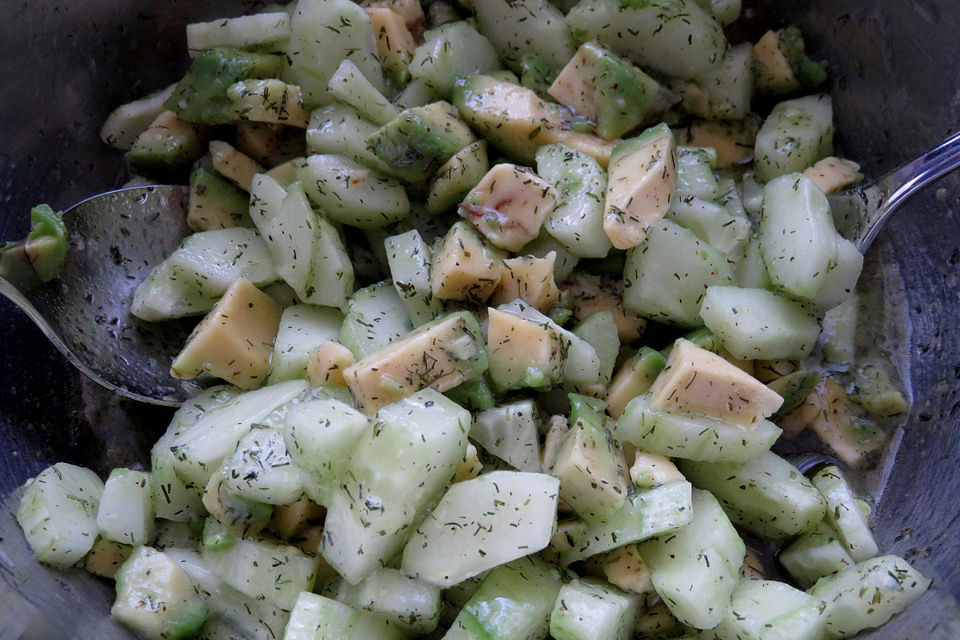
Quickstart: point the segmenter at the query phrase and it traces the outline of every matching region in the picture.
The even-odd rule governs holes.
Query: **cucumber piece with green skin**
[[[415,51],[409,69],[414,81],[422,83],[434,97],[449,97],[457,76],[491,72],[501,68],[497,53],[490,41],[466,20],[446,24],[428,31],[424,35],[425,41]],[[434,101],[429,99],[425,104]]]
[[[853,637],[862,630],[878,627],[885,623],[894,615],[906,609],[924,594],[931,584],[930,580],[918,572],[903,559],[892,555],[886,555],[859,563],[834,575],[822,578],[807,592],[827,603],[823,614],[826,619],[826,639]]]
[[[534,54],[540,57],[546,65],[556,70],[562,68],[574,54],[574,44],[562,13],[546,0],[532,0],[521,5],[504,0],[489,0],[474,5],[475,15],[479,29],[490,41],[508,67],[519,73],[522,69],[521,60],[525,54]]]
[[[470,438],[490,453],[498,457],[520,471],[539,473],[542,469],[537,422],[537,406],[530,400],[522,400],[483,411],[476,416],[470,431]]]
[[[400,110],[387,99],[362,73],[350,59],[344,59],[330,78],[327,89],[332,96],[341,102],[356,109],[362,117],[377,125],[385,124],[399,115]]]
[[[825,523],[821,523],[813,530],[798,537],[780,551],[778,558],[781,564],[793,580],[803,588],[809,588],[821,578],[838,572],[856,563],[849,555],[833,529]]]
[[[461,610],[443,640],[533,640],[547,637],[549,630],[549,617],[563,584],[558,571],[545,561],[535,556],[529,556],[498,567],[490,572],[473,595]]]
[[[345,316],[339,310],[311,305],[299,304],[284,309],[281,318],[279,331],[275,340],[270,364],[271,368],[267,384],[271,384],[296,379],[306,379],[310,354],[318,347],[328,342],[337,340]]]
[[[478,140],[458,151],[437,170],[429,189],[426,205],[427,211],[434,214],[441,214],[457,204],[477,185],[489,169],[486,140]]]
[[[31,230],[23,242],[12,242],[0,245],[0,276],[19,288],[24,288],[55,279],[62,270],[68,248],[68,234],[62,219],[62,214],[53,210],[49,205],[42,204],[31,209]]]
[[[353,107],[337,103],[313,110],[306,134],[307,149],[310,154],[337,154],[342,155],[384,174],[396,177],[389,167],[367,148],[365,139],[379,129],[376,125],[363,119]]]
[[[632,637],[638,615],[643,605],[643,597],[634,593],[627,593],[596,580],[582,580],[576,579],[562,587],[550,618],[550,635],[557,640],[628,640]]]
[[[786,416],[801,405],[816,385],[820,383],[822,379],[821,375],[815,371],[806,369],[801,369],[771,382],[767,385],[785,399],[777,413],[770,417],[772,421],[776,421]]]
[[[627,406],[617,422],[614,435],[618,440],[630,442],[642,449],[666,456],[698,461],[723,462],[744,462],[758,458],[768,451],[781,433],[780,428],[765,419],[752,429],[746,429],[732,422],[710,417],[678,412],[657,411],[650,408],[647,394],[634,398]]]
[[[827,78],[827,71],[824,65],[811,59],[807,54],[804,40],[801,30],[795,26],[789,26],[780,33],[780,48],[790,63],[791,67],[802,85],[808,89],[815,89],[824,83]]]
[[[724,346],[736,359],[803,359],[811,352],[819,336],[819,324],[816,316],[805,309],[802,305],[770,291],[726,286],[711,286],[703,298],[700,316],[709,329],[721,337]]]
[[[826,196],[814,182],[801,174],[787,174],[770,181],[765,186],[759,233],[760,249],[772,283],[796,297],[809,300],[814,299],[826,281],[828,273],[837,264],[838,248],[837,235]]]
[[[656,487],[629,495],[620,510],[604,521],[571,531],[568,535],[570,549],[561,552],[560,561],[563,566],[629,544],[678,530],[689,524],[691,515],[691,484],[685,481],[674,481],[665,483]]]
[[[783,638],[791,640],[819,640],[823,635],[826,621],[821,613],[824,606],[823,601],[782,582],[751,579],[742,579],[733,594],[730,608],[718,626],[701,634],[701,640],[762,640],[766,638]]]
[[[275,77],[281,70],[283,63],[281,56],[243,52],[227,49],[210,49],[202,52],[195,58],[189,70],[177,85],[172,94],[164,103],[164,108],[173,111],[188,122],[211,125],[233,123],[237,118],[236,108],[227,94],[229,87],[238,82],[246,79]]]
[[[602,384],[606,384],[610,381],[620,347],[620,342],[616,325],[611,311],[604,310],[595,312],[586,318],[573,329],[573,334],[587,342],[593,347],[599,362],[599,380]]]
[[[732,257],[742,254],[752,232],[750,221],[745,217],[735,217],[725,206],[693,196],[675,199],[666,217],[694,233],[698,239]]]
[[[100,138],[107,144],[121,150],[128,151],[138,136],[149,127],[163,109],[163,104],[177,86],[174,84],[155,92],[145,97],[117,107],[107,118],[100,132]]]
[[[607,175],[605,170],[590,156],[560,143],[556,143],[540,147],[536,153],[537,173],[557,190],[559,204],[550,214],[544,227],[548,233],[579,257],[592,258],[605,258],[612,246],[603,228],[603,204],[607,186]]]
[[[792,464],[770,451],[757,459],[741,463],[693,462],[682,460],[678,462],[678,468],[697,488],[710,491],[720,502],[728,516],[739,525],[765,539],[781,539],[812,530],[825,516],[825,502],[815,487]]]
[[[270,248],[278,273],[296,292],[301,301],[324,306],[344,308],[355,283],[353,267],[338,229],[323,216],[312,210],[300,183],[296,182],[284,188],[275,180],[263,174],[256,174],[251,187],[251,217]]]
[[[113,618],[136,633],[139,637],[149,640],[177,639],[190,637],[203,624],[208,612],[207,606],[195,592],[192,580],[175,561],[164,553],[148,547],[138,547],[131,557],[119,568],[115,577],[117,598],[110,612]]]
[[[403,186],[394,179],[379,173],[345,156],[330,154],[317,154],[309,157],[297,170],[297,177],[312,202],[329,217],[338,222],[365,229],[380,229],[398,222],[408,217],[410,213],[410,204]]]
[[[406,182],[416,184],[428,180],[442,164],[448,161],[454,154],[476,140],[471,131],[450,104],[442,101],[405,110],[395,119],[383,125],[366,139],[367,148]]]
[[[221,19],[209,22],[188,24],[186,28],[188,50],[193,57],[203,51],[219,47],[228,47],[240,49],[257,49],[270,48],[283,49],[290,36],[290,15],[285,12],[277,12],[261,13],[240,17]]]
[[[833,112],[831,98],[823,93],[778,103],[764,122],[757,136],[754,154],[754,178],[762,184],[780,176],[802,171],[820,160],[833,154]]]
[[[369,14],[360,6],[348,0],[303,0],[295,5],[292,16],[290,41],[287,53],[290,60],[292,80],[302,89],[304,106],[311,110],[328,104],[334,99],[327,88],[330,79],[343,59],[349,58],[372,85],[381,93],[386,88],[377,52],[376,39]]]
[[[442,300],[434,297],[431,286],[432,251],[418,231],[415,229],[404,233],[387,237],[384,244],[392,281],[414,326],[418,327],[439,317],[443,310]]]
[[[239,395],[205,413],[196,421],[171,438],[167,444],[173,455],[172,465],[179,476],[199,487],[205,487],[210,477],[220,466],[223,460],[234,452],[238,443],[249,431],[253,424],[262,422],[274,409],[298,396],[307,386],[305,381],[289,381]]]
[[[239,442],[235,453],[224,460],[219,472],[224,477],[224,486],[228,491],[252,501],[274,505],[287,505],[297,501],[303,495],[304,477],[299,468],[294,466],[280,429],[254,425],[250,432]]]
[[[746,547],[716,500],[709,492],[693,490],[691,519],[688,525],[669,535],[656,538],[639,544],[637,549],[650,571],[654,588],[670,610],[682,623],[700,629],[710,629],[718,625],[726,614],[739,579],[739,571],[746,553]]]
[[[576,39],[582,41],[595,39],[616,53],[639,65],[673,77],[692,78],[714,68],[722,61],[727,43],[720,24],[694,0],[665,0],[654,3],[644,2],[623,3],[618,0],[588,0],[579,3],[567,14],[567,21]]]
[[[678,80],[671,87],[681,95],[684,110],[706,120],[741,120],[749,114],[754,88],[752,46],[748,42],[729,49],[720,64],[688,81]]]
[[[18,522],[30,547],[38,561],[56,568],[65,569],[79,562],[93,546],[98,532],[97,513],[104,486],[102,481],[91,470],[64,463],[58,463],[48,468],[26,483],[16,516]]]
[[[714,201],[721,197],[722,193],[720,185],[714,173],[717,161],[717,152],[711,147],[678,146],[675,153],[677,172],[677,182],[676,193],[678,198],[696,197],[708,201]]]
[[[489,383],[485,377],[480,377],[465,382],[450,390],[444,393],[446,396],[461,406],[473,410],[486,411],[495,407],[496,401]]]
[[[909,409],[910,405],[891,380],[885,369],[873,364],[868,364],[853,371],[851,375],[851,385],[847,395],[851,400],[873,415],[884,417],[900,414]]]
[[[352,585],[341,578],[325,590],[340,603],[381,616],[399,629],[411,634],[420,635],[431,633],[438,626],[441,600],[439,588],[416,578],[410,577],[393,568],[384,568],[375,572],[356,585]]]
[[[869,527],[867,519],[869,508],[864,502],[855,497],[839,469],[835,466],[829,466],[815,473],[811,481],[824,497],[827,506],[826,521],[836,531],[852,559],[858,563],[879,555],[879,548]]]
[[[384,281],[357,291],[350,300],[347,313],[339,333],[339,342],[351,350],[358,361],[394,340],[407,334],[414,328],[406,311],[403,300],[389,281]]]
[[[97,514],[97,525],[101,536],[106,539],[134,546],[150,545],[156,536],[156,524],[151,500],[152,492],[152,484],[151,475],[146,472],[119,468],[112,470],[104,486]]]
[[[237,278],[244,277],[257,286],[264,286],[280,279],[267,244],[255,229],[232,228],[195,233],[185,238],[181,245],[165,261],[181,278],[195,284],[197,291],[205,297],[213,298],[221,296]],[[148,289],[143,295],[149,295]]]
[[[733,283],[733,273],[724,253],[698,239],[694,233],[669,220],[663,220],[653,226],[644,243],[628,252],[624,272],[624,286],[623,303],[626,308],[652,319],[686,327],[701,327],[700,306],[708,288]]]
[[[542,57],[536,54],[527,53],[521,56],[519,65],[520,69],[520,84],[534,91],[539,95],[543,96],[547,94],[550,87],[557,75],[557,70],[553,67]]]
[[[414,532],[414,526],[448,486],[465,454],[470,423],[470,414],[434,390],[426,389],[376,412],[375,423],[360,439],[329,501],[321,552],[328,563],[352,584],[356,584],[403,548],[406,541]]]
[[[435,508],[418,527],[404,549],[401,569],[406,573],[442,588],[449,587],[488,570],[539,551],[548,545],[555,523],[559,481],[545,474],[508,471],[495,471],[451,486]]]
[[[209,231],[215,229],[235,227],[253,227],[253,222],[249,215],[249,194],[213,170],[212,165],[207,157],[195,163],[189,179],[190,191],[188,222],[195,231]]]
[[[193,162],[203,155],[205,146],[201,141],[196,128],[172,111],[163,111],[157,117],[134,141],[126,158],[128,168],[131,174],[155,181],[181,183],[188,173]]]
[[[217,549],[202,545],[201,556],[208,564],[210,570],[228,585],[252,598],[265,601],[285,611],[292,611],[300,592],[312,591],[317,577],[318,558],[294,547],[269,541],[246,538],[237,538],[234,544],[227,548]]]

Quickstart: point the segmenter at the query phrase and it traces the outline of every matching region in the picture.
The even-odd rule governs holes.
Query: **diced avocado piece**
[[[676,98],[669,90],[627,60],[618,56],[596,42],[589,42],[580,46],[572,60],[565,66],[548,90],[549,94],[563,104],[571,107],[577,113],[595,122],[597,134],[605,138],[616,138],[639,126],[648,124],[675,102]]]
[[[910,407],[909,403],[892,382],[886,371],[879,366],[870,364],[857,369],[851,375],[851,385],[847,396],[871,414],[882,417],[896,415],[904,412]]]
[[[422,183],[429,179],[439,167],[459,151],[473,142],[475,138],[467,125],[459,117],[449,103],[441,101],[424,106],[408,109],[366,138],[367,147],[382,161],[392,168],[399,176],[411,183]]]
[[[139,547],[116,573],[116,585],[117,599],[111,610],[113,618],[146,640],[173,640],[190,637],[203,624],[208,612],[207,606],[195,590],[191,579],[178,563],[164,553],[148,547]]]
[[[536,388],[548,387],[560,381],[563,369],[563,341],[557,328],[550,322],[540,322],[512,313],[490,308],[489,313],[487,348],[491,381],[495,388],[504,390],[527,387]]]
[[[437,95],[445,97],[449,95],[458,76],[490,72],[500,68],[500,63],[495,50],[486,37],[479,33],[471,23],[466,21],[457,21],[426,32],[424,43],[417,47],[410,65],[410,73],[415,80],[423,83]]]
[[[203,148],[195,127],[171,111],[163,111],[144,132],[140,134],[134,142],[127,156],[127,163],[131,173],[165,182],[178,182],[183,180],[193,162],[203,154]]]
[[[432,264],[431,283],[433,294],[436,298],[454,300],[467,300],[475,302],[483,302],[493,293],[502,277],[502,266],[503,252],[488,245],[469,223],[461,220],[452,225],[435,250]]]
[[[452,101],[462,117],[484,137],[495,144],[510,156],[527,165],[534,164],[537,149],[543,145],[561,142],[594,158],[603,167],[608,166],[615,141],[607,141],[593,135],[574,131],[571,127],[571,118],[561,107],[546,102],[538,97],[535,92],[512,82],[480,74],[457,79],[452,94]]]
[[[458,404],[468,409],[484,411],[494,408],[496,404],[490,385],[485,377],[482,376],[462,383],[456,387],[445,392],[446,396]]]
[[[164,108],[175,112],[186,121],[199,124],[227,124],[235,121],[238,116],[236,107],[228,95],[228,89],[237,82],[252,78],[267,78],[277,76],[283,65],[283,59],[278,55],[259,54],[222,49],[211,49],[202,52],[195,58],[189,70],[177,85],[172,94],[164,103]]]
[[[623,364],[611,381],[607,396],[607,411],[613,418],[619,418],[627,404],[634,398],[647,392],[665,365],[665,357],[659,352],[645,345],[637,353]]]
[[[557,194],[553,187],[529,169],[508,163],[502,163],[493,167],[469,193],[459,207],[460,215],[471,222],[493,245],[506,250],[516,252],[538,236],[544,221],[557,205]]]
[[[235,227],[254,227],[253,222],[249,214],[249,194],[245,192],[213,170],[210,158],[203,158],[194,165],[190,178],[190,193],[187,220],[190,227],[196,231],[205,231]]]
[[[281,309],[270,297],[259,290],[248,279],[240,277],[234,282],[214,308],[191,334],[184,348],[171,365],[171,375],[181,379],[191,379],[204,371],[228,381],[245,390],[258,388],[266,381],[273,345],[280,323]]]
[[[677,182],[677,169],[674,155],[676,146],[674,134],[666,124],[660,124],[645,131],[638,137],[620,142],[613,150],[610,160],[610,169],[604,215],[604,229],[616,249],[628,249],[639,245],[646,238],[648,229],[664,217],[671,206]]]
[[[344,377],[357,403],[357,408],[369,414],[427,387],[443,393],[465,381],[482,375],[488,364],[480,327],[472,313],[460,311],[427,323],[404,336],[371,353],[345,370]]]
[[[0,276],[19,288],[28,287],[57,278],[62,270],[69,245],[68,233],[60,212],[54,211],[49,205],[41,204],[31,209],[31,230],[23,242],[11,242],[0,246]]]
[[[802,369],[776,379],[769,383],[768,387],[783,398],[783,403],[779,410],[770,419],[777,422],[803,404],[809,394],[822,378],[815,370]]]
[[[560,496],[585,522],[594,523],[605,521],[623,506],[627,495],[626,484],[620,472],[611,437],[603,427],[603,419],[598,411],[591,410],[582,402],[580,410],[559,448],[552,466],[551,473],[560,479]],[[576,398],[576,394],[571,394],[572,401]]]

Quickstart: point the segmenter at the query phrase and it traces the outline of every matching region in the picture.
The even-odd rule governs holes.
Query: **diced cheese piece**
[[[669,209],[674,196],[677,179],[677,170],[674,155],[675,146],[674,135],[666,124],[661,124],[647,130],[637,137],[623,141],[616,146],[611,154],[609,176],[604,213],[604,229],[616,249],[628,249],[638,245],[645,239],[649,228],[663,218]]]
[[[244,190],[249,192],[254,175],[264,172],[264,168],[251,158],[242,153],[226,142],[215,140],[210,142],[209,149],[213,167],[216,171]]]
[[[569,430],[569,425],[566,417],[559,415],[555,415],[550,418],[547,431],[542,449],[542,465],[544,469],[550,469],[554,465],[559,448],[563,441],[566,434]]]
[[[757,380],[719,356],[687,340],[680,339],[674,345],[665,367],[650,389],[651,397],[650,406],[657,410],[677,410],[706,415],[732,421],[743,426],[752,428],[766,417],[776,412],[783,402],[782,397]]]
[[[171,365],[171,376],[182,379],[192,379],[204,371],[228,381],[245,390],[261,387],[269,372],[269,363],[273,345],[280,323],[281,309],[273,299],[258,289],[247,278],[238,278],[229,288],[222,298],[191,334],[184,348]]]
[[[465,456],[457,470],[452,482],[455,483],[473,479],[479,476],[479,474],[483,467],[482,463],[479,461],[477,448],[472,444],[468,444]]]
[[[371,6],[368,10],[377,44],[378,54],[385,71],[396,77],[400,77],[407,69],[416,49],[416,41],[405,24],[403,16],[388,7],[378,6]]]
[[[636,545],[631,544],[609,552],[600,557],[600,562],[603,573],[608,582],[624,590],[636,593],[649,593],[654,591],[650,575],[650,571],[637,550]]]
[[[133,546],[99,537],[96,541],[86,557],[84,567],[91,574],[109,579],[113,579],[118,569],[132,554]]]
[[[616,457],[608,439],[607,433],[595,425],[581,423],[579,419],[560,445],[550,473],[560,479],[560,497],[577,512],[581,519],[591,523],[606,520],[622,506],[627,497],[626,484],[621,476]]]
[[[251,79],[237,82],[228,88],[227,95],[236,108],[240,117],[249,121],[281,124],[306,129],[310,119],[310,112],[303,107],[302,93],[299,86],[285,83],[277,79]]]
[[[319,346],[310,354],[308,362],[308,380],[313,387],[328,385],[330,386],[343,387],[347,386],[344,376],[344,371],[354,363],[354,355],[348,348],[336,341],[330,341]]]
[[[712,148],[717,152],[716,169],[721,169],[749,162],[753,156],[756,135],[758,127],[749,125],[747,120],[730,122],[720,121],[708,121],[698,120],[680,131],[678,137],[678,143],[683,146],[704,147]]]
[[[471,222],[493,245],[511,251],[518,251],[525,245],[536,238],[544,221],[557,205],[557,194],[552,186],[530,170],[513,164],[503,163],[493,167],[467,196],[459,208],[460,215]]]
[[[800,88],[800,82],[795,73],[789,60],[781,48],[781,39],[782,31],[771,31],[765,33],[753,47],[755,85],[759,92],[775,94],[789,93]]]
[[[564,305],[570,308],[577,320],[583,320],[598,311],[608,310],[612,313],[621,343],[629,343],[640,337],[646,326],[646,320],[637,313],[624,308],[622,300],[623,296],[623,281],[589,275],[575,275],[562,285]]]
[[[802,173],[809,178],[826,194],[833,194],[857,183],[862,176],[859,172],[860,166],[855,162],[837,158],[832,156],[822,159]]]
[[[634,464],[630,467],[630,476],[634,483],[642,488],[651,488],[671,481],[686,480],[674,463],[664,456],[657,454],[644,452],[639,450],[635,454]]]
[[[551,251],[545,257],[524,256],[503,260],[503,275],[492,297],[493,304],[500,305],[520,298],[541,312],[547,313],[559,302],[560,293],[555,281],[554,268],[557,252]]]
[[[344,377],[359,409],[365,413],[370,414],[427,387],[442,393],[482,374],[487,369],[487,358],[479,325],[471,312],[461,311],[430,322],[370,354],[344,371]]]
[[[365,0],[362,4],[368,10],[379,7],[386,8],[396,13],[401,16],[407,28],[415,38],[419,38],[423,32],[426,18],[419,0]]]
[[[502,276],[502,252],[487,245],[468,223],[459,221],[452,225],[435,251],[432,265],[431,286],[434,296],[441,299],[483,302],[493,293]]]
[[[297,534],[307,527],[309,523],[322,520],[326,512],[325,508],[306,497],[299,500],[289,505],[275,506],[270,522],[269,527],[279,538],[285,541],[289,541]]]
[[[488,328],[487,349],[490,377],[495,386],[504,389],[525,387],[540,388],[559,382],[563,365],[561,335],[552,323],[535,321],[519,315],[490,308],[488,312]]]

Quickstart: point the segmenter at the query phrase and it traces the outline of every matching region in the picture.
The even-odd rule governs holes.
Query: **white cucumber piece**
[[[470,424],[470,414],[439,393],[426,389],[376,412],[374,423],[360,439],[329,503],[322,544],[322,555],[350,583],[356,584],[400,551],[416,525],[448,486],[465,455]]]
[[[358,361],[392,341],[405,335],[414,329],[404,305],[403,300],[389,281],[384,281],[367,287],[356,292],[349,302],[348,310],[339,334],[339,342],[348,348]]]
[[[829,466],[816,473],[811,480],[826,501],[826,522],[836,531],[854,562],[861,562],[879,555],[879,548],[870,529],[867,519],[869,508],[863,501],[855,497],[843,475],[836,466]]]
[[[327,597],[303,591],[299,596],[291,613],[282,640],[399,640],[406,637],[401,627],[391,624],[379,616],[356,610],[352,607]]]
[[[730,421],[702,415],[655,410],[651,408],[649,393],[632,399],[618,420],[613,435],[619,440],[630,442],[644,450],[666,456],[698,461],[733,462],[744,462],[758,458],[766,453],[781,434],[781,429],[767,420],[762,420],[754,428],[749,429]]]
[[[696,234],[697,238],[730,256],[739,255],[749,240],[752,231],[750,221],[745,217],[739,217],[732,215],[728,208],[722,205],[694,196],[675,199],[667,217]]]
[[[679,461],[678,468],[698,489],[709,490],[721,503],[730,518],[748,530],[766,539],[780,539],[812,530],[825,516],[825,502],[815,487],[790,463],[770,451],[756,459],[742,463],[699,462]]]
[[[473,595],[463,607],[446,634],[443,640],[534,640],[547,638],[549,631],[549,617],[563,583],[556,568],[536,556],[529,556],[496,568],[490,572]]]
[[[701,118],[709,120],[741,120],[749,114],[754,90],[754,84],[752,47],[748,42],[728,49],[720,65],[697,76],[690,82],[677,81],[673,86],[683,98],[682,106],[687,111]]]
[[[763,124],[757,136],[754,153],[754,178],[761,183],[765,183],[779,176],[803,171],[820,160],[833,154],[833,137],[834,131],[832,101],[828,95],[818,94],[783,102],[775,106]]]
[[[576,579],[562,587],[550,618],[550,635],[557,640],[628,640],[632,638],[638,615],[643,605],[643,597],[638,594],[625,592],[596,580],[584,580]]]
[[[773,287],[761,252],[759,239],[754,235],[748,242],[744,250],[744,254],[737,263],[736,270],[736,279],[738,287],[748,289],[769,289]]]
[[[615,364],[620,351],[620,341],[618,331],[612,312],[608,310],[603,310],[592,313],[573,329],[573,334],[589,344],[594,349],[599,365],[599,383],[606,384],[610,382]]]
[[[678,146],[675,153],[677,172],[677,183],[676,194],[679,199],[694,197],[709,201],[714,201],[720,198],[722,194],[720,186],[713,172],[717,162],[717,151],[711,147]]]
[[[819,309],[824,310],[832,309],[849,300],[852,296],[863,267],[864,257],[854,243],[837,234],[837,256],[835,262],[827,274],[820,288],[812,300],[813,304]]]
[[[163,89],[145,97],[117,107],[106,119],[100,133],[101,139],[106,143],[120,150],[129,151],[140,134],[147,130],[156,118],[163,110],[163,104],[172,94],[177,85],[173,84]]]
[[[331,77],[327,87],[330,94],[341,102],[356,109],[362,117],[377,125],[383,125],[400,115],[400,110],[395,106],[366,78],[355,64],[349,59],[344,59]]]
[[[780,552],[778,556],[780,563],[797,584],[804,588],[808,588],[821,578],[835,573],[856,563],[850,557],[835,531],[825,523],[821,523],[814,530],[799,536]]]
[[[111,611],[113,618],[146,640],[173,640],[192,636],[202,625],[208,613],[207,606],[195,591],[192,580],[176,561],[164,553],[148,547],[138,547],[133,554],[118,570],[115,578],[117,597]]]
[[[700,315],[705,325],[715,334],[721,337],[724,346],[736,359],[803,359],[811,352],[819,337],[820,329],[817,317],[797,303],[771,291],[724,286],[714,286],[709,288],[703,299]]]
[[[308,108],[321,107],[334,99],[327,88],[330,79],[343,59],[348,57],[372,85],[379,91],[386,90],[381,67],[377,54],[376,40],[369,14],[360,6],[348,0],[300,0],[292,12],[291,37],[287,52],[293,78],[303,91],[304,105]]]
[[[135,546],[150,545],[156,536],[156,525],[152,503],[152,476],[146,472],[119,468],[112,470],[104,486],[97,514],[97,524],[101,536],[109,540]]]
[[[470,431],[470,438],[490,453],[503,460],[518,470],[539,473],[542,469],[535,404],[530,400],[522,400],[480,412],[476,417]]]
[[[97,475],[88,469],[65,463],[56,463],[26,483],[16,516],[28,543],[37,560],[54,567],[64,569],[74,565],[83,558],[92,547],[97,537],[97,512],[104,485]]]
[[[304,475],[298,467],[294,466],[280,429],[263,427],[254,424],[249,433],[240,440],[234,454],[225,459],[220,469],[224,486],[227,490],[248,500],[273,505],[287,505],[297,501],[303,495]]]
[[[431,273],[432,251],[415,228],[404,233],[387,237],[384,242],[391,278],[395,287],[414,326],[420,326],[435,319],[442,314],[443,306],[442,301],[434,297],[431,286]]]
[[[314,555],[309,555],[294,547],[265,540],[238,538],[233,544],[222,548],[201,547],[201,555],[211,571],[231,587],[252,598],[265,601],[285,611],[292,610],[299,594],[304,591],[312,591],[317,577],[319,559]]]
[[[404,572],[441,587],[449,587],[497,566],[540,551],[549,544],[555,523],[559,480],[546,474],[507,471],[496,471],[451,486],[437,506],[417,528],[404,550],[401,568]]]
[[[487,144],[485,140],[477,140],[456,153],[437,170],[427,194],[426,209],[429,213],[439,215],[456,206],[481,180],[490,168],[487,152]]]
[[[550,214],[545,225],[546,231],[578,257],[589,258],[604,258],[613,246],[603,228],[604,202],[607,189],[607,173],[593,158],[561,143],[555,143],[538,148],[536,155],[537,173],[557,190],[558,204]]]
[[[297,170],[297,175],[311,201],[323,212],[332,219],[345,224],[365,229],[381,229],[407,218],[410,213],[410,205],[405,189],[398,181],[365,166],[345,156],[333,154],[318,154],[309,156]]]
[[[923,595],[932,582],[918,572],[904,559],[889,554],[851,566],[834,575],[822,578],[808,592],[825,602],[826,639],[851,637],[863,630],[878,627],[885,623],[894,615],[903,611]]]
[[[685,527],[690,521],[692,487],[688,481],[671,481],[648,490],[630,494],[621,509],[604,521],[574,530],[569,534],[570,548],[561,553],[561,564],[565,565],[636,542]]]
[[[772,638],[787,640],[821,640],[826,620],[822,614],[823,601],[782,582],[742,578],[733,595],[729,610],[717,627],[701,634],[701,640],[761,640]]]
[[[169,447],[173,454],[173,466],[179,476],[199,487],[205,487],[209,478],[220,466],[224,458],[234,453],[238,443],[249,431],[252,425],[263,421],[274,409],[298,396],[307,386],[306,381],[289,381],[242,394],[205,413],[195,422],[170,440]]]
[[[188,24],[186,28],[187,48],[192,58],[204,50],[220,47],[243,49],[274,44],[282,45],[289,39],[291,26],[290,15],[286,12],[269,12],[231,18],[221,19],[209,22]]]
[[[438,626],[440,613],[441,595],[439,587],[405,575],[396,569],[385,568],[375,572],[355,586],[341,579],[333,590],[338,601],[353,607],[379,615],[400,629],[411,634],[420,635],[430,633]]]
[[[820,337],[821,351],[825,361],[832,364],[851,365],[855,362],[856,354],[856,343],[858,328],[859,304],[858,296],[852,295],[843,302],[827,311],[824,315]]]
[[[810,300],[814,298],[826,281],[828,274],[837,263],[838,249],[837,235],[826,196],[812,180],[801,174],[793,173],[776,178],[765,185],[759,233],[760,247],[771,280],[776,286],[799,298]]]
[[[474,6],[475,15],[479,29],[490,41],[503,61],[516,72],[521,72],[521,58],[526,54],[537,54],[551,69],[560,70],[574,56],[574,43],[562,13],[546,0],[529,0],[521,4],[503,0],[488,0]]]
[[[440,26],[425,33],[425,41],[415,51],[408,70],[416,83],[420,83],[430,91],[432,98],[423,103],[425,104],[435,101],[439,97],[445,98],[449,96],[457,76],[493,71],[502,68],[496,50],[487,38],[478,32],[469,21],[458,21]],[[417,105],[405,105],[406,109]]]
[[[625,307],[651,319],[687,327],[696,327],[703,324],[698,311],[709,286],[733,284],[733,273],[726,256],[722,251],[699,240],[694,233],[669,220],[663,220],[652,227],[647,237],[641,245],[628,251],[624,271],[624,286],[623,303]]]
[[[328,342],[337,340],[345,316],[339,310],[330,308],[304,304],[299,304],[283,309],[279,330],[275,341],[270,363],[270,372],[267,382],[269,384],[298,379],[306,379],[310,354],[318,347]]]
[[[312,154],[340,154],[387,175],[391,175],[387,165],[368,150],[364,141],[368,136],[378,130],[378,126],[363,119],[352,107],[338,103],[314,110],[306,133],[307,149]]]
[[[160,550],[176,549],[181,550],[193,550],[199,547],[200,533],[199,522],[193,523],[175,521],[164,519],[157,519],[157,533],[154,547]]]
[[[725,616],[739,579],[739,571],[746,553],[746,547],[715,498],[707,492],[694,489],[690,524],[674,533],[641,543],[636,547],[650,571],[654,587],[669,609],[682,623],[700,629],[710,629],[718,625]]]

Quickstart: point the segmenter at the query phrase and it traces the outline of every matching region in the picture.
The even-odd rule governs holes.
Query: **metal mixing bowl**
[[[3,0],[0,13],[0,237],[22,237],[28,226],[28,208],[40,201],[62,208],[88,195],[120,185],[124,174],[121,155],[101,144],[96,133],[111,108],[175,81],[187,64],[183,26],[189,22],[237,14],[257,8],[256,3],[215,0],[98,0],[94,1]],[[960,211],[960,179],[951,178],[911,202],[889,226],[878,249],[899,265],[905,284],[912,330],[909,340],[914,405],[900,452],[874,519],[881,548],[903,556],[934,581],[934,589],[906,613],[867,638],[895,640],[957,640],[960,636],[960,506],[960,307],[959,303],[960,233],[953,210]],[[78,375],[20,312],[4,301],[0,306],[0,571],[0,639],[106,639],[131,637],[108,619],[112,587],[80,572],[61,574],[34,564],[13,518],[15,489],[50,463],[61,460],[89,466],[103,474],[111,467],[144,464],[147,450],[170,418],[166,411],[117,399]],[[960,67],[954,51],[960,40],[960,3],[954,0],[744,0],[754,17],[745,21],[744,32],[754,37],[762,26],[798,23],[809,36],[812,51],[830,63],[840,151],[861,162],[868,177],[917,155],[960,126]]]

